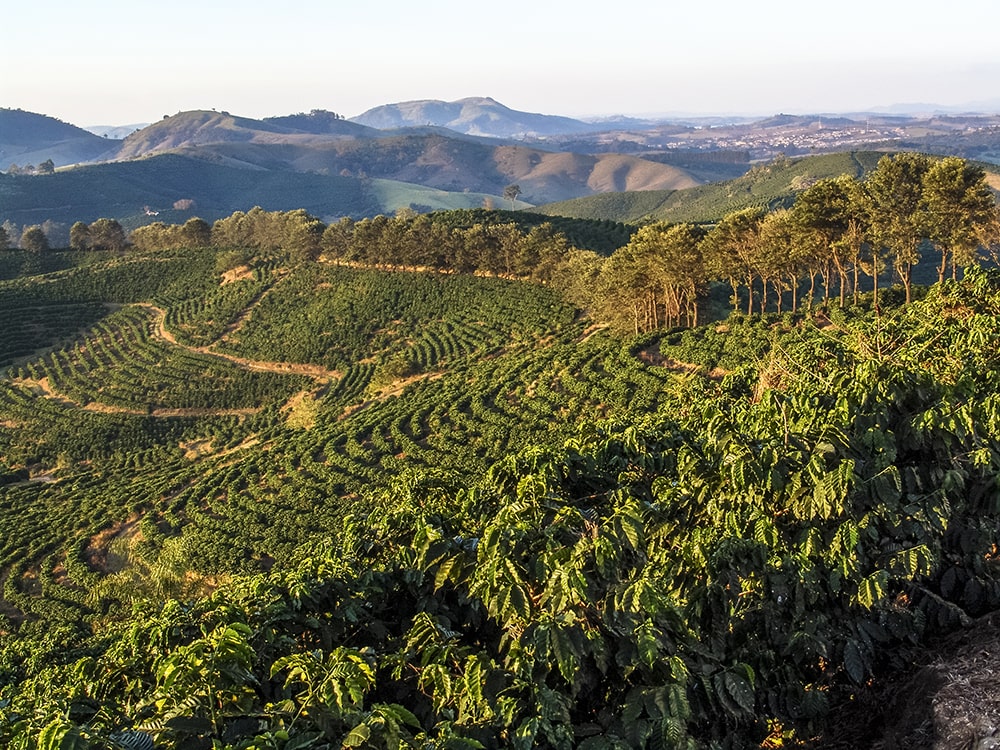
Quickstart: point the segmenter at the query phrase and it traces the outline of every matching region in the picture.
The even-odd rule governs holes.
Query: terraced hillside
[[[235,272],[216,274],[212,250],[102,260],[87,267],[19,277],[0,286],[0,301],[8,324],[0,344],[0,358],[9,366],[0,387],[0,444],[8,472],[3,523],[4,606],[16,621],[49,620],[54,595],[70,621],[89,612],[87,593],[99,574],[88,565],[96,539],[115,537],[111,530],[132,522],[143,558],[154,561],[168,540],[179,539],[200,574],[218,576],[284,564],[293,549],[338,527],[350,505],[344,498],[383,485],[389,477],[418,467],[472,475],[521,445],[570,434],[577,418],[645,412],[672,376],[665,370],[643,365],[615,340],[598,331],[587,333],[572,309],[543,287],[498,279],[379,271],[320,265],[289,266],[280,256],[257,257]]]
[[[9,323],[0,354],[8,364],[0,381],[0,744],[13,748],[200,748],[297,750],[351,747],[776,748],[831,736],[831,718],[849,712],[932,636],[979,625],[1000,606],[1000,404],[999,400],[1000,274],[969,267],[963,279],[942,281],[907,305],[826,305],[808,313],[737,314],[703,328],[627,336],[593,324],[546,285],[500,278],[339,265],[275,251],[224,249],[50,255],[35,268],[16,252],[4,264],[22,271],[0,283],[0,311]]]

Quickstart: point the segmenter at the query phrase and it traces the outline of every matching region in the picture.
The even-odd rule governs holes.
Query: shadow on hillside
[[[1000,673],[1000,613],[993,612],[941,641],[907,672],[888,678],[865,690],[834,715],[829,735],[810,745],[810,750],[841,750],[867,748],[878,750],[990,750],[1000,747],[1000,693],[997,678]]]

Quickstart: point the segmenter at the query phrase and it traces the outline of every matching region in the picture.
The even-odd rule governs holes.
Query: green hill
[[[346,215],[356,217],[395,213],[396,209],[413,206],[424,210],[481,206],[488,199],[500,204],[501,196],[445,191],[386,180],[365,180],[357,178],[273,170],[253,170],[220,165],[171,153],[144,159],[86,166],[49,175],[24,176],[0,174],[0,220],[9,220],[17,224],[40,224],[47,220],[65,223],[94,220],[100,217],[116,218],[130,228],[155,221],[181,222],[195,214],[209,221],[257,206],[270,210],[303,209],[329,221]],[[191,201],[190,207],[174,209],[177,201]],[[144,214],[145,206],[156,212],[156,216]]]
[[[751,168],[746,174],[733,180],[672,191],[631,192],[613,195],[599,195],[535,207],[534,211],[546,214],[637,223],[645,221],[694,222],[711,222],[730,212],[753,206],[774,206],[792,202],[796,190],[801,190],[816,180],[846,174],[861,177],[874,167],[883,152],[845,152],[797,159],[781,159]]]

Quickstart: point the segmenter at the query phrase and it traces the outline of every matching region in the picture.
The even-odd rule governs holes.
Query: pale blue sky
[[[144,123],[181,110],[217,108],[253,118],[326,108],[351,117],[380,104],[410,100],[490,96],[515,109],[573,116],[677,112],[774,114],[850,111],[907,101],[951,105],[1000,99],[1000,4],[993,0],[840,0],[826,3],[803,0],[605,1],[583,0],[489,3],[461,0],[382,0],[257,2],[78,0],[5,0],[0,105],[44,113],[79,125]]]

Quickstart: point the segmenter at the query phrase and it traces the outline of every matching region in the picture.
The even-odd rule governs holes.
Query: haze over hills
[[[111,157],[116,152],[118,142],[94,134],[83,129],[56,119],[20,110],[0,108],[0,166],[6,170],[13,164],[35,164],[51,159],[56,166],[93,161]]]
[[[462,133],[502,138],[590,132],[606,127],[566,117],[522,112],[510,109],[489,97],[476,97],[450,102],[435,100],[422,100],[383,105],[369,110],[358,116],[349,119],[354,122],[381,129],[428,125],[442,126]]]
[[[2,217],[17,223],[72,220],[74,210],[91,217],[102,200],[107,210],[98,214],[139,222],[145,206],[156,212],[168,211],[177,200],[193,200],[209,215],[222,215],[259,205],[274,210],[287,205],[289,195],[303,196],[304,187],[332,179],[357,181],[355,188],[328,187],[299,206],[318,211],[325,218],[377,212],[391,213],[402,207],[426,210],[499,204],[507,184],[520,185],[522,206],[565,200],[604,191],[681,189],[703,182],[685,169],[629,155],[564,153],[501,140],[461,134],[438,127],[377,130],[325,111],[257,121],[223,112],[195,111],[168,117],[120,140],[97,139],[111,150],[102,155],[105,164],[86,166],[48,176],[46,190],[39,194],[38,185],[18,179],[2,181]],[[38,124],[36,148],[43,148],[45,133],[52,118],[31,114]],[[129,165],[167,154],[183,157],[183,161],[155,161],[138,168]],[[372,180],[387,180],[392,186],[373,187]],[[163,178],[157,175],[159,167],[170,170]],[[177,182],[177,173],[185,174],[186,184]],[[75,185],[73,191],[59,188],[63,183]],[[58,212],[58,216],[42,214],[47,210]],[[62,195],[57,204],[50,196]],[[344,203],[337,196],[351,196]]]
[[[520,207],[543,206],[545,211],[637,222],[646,219],[705,220],[726,206],[788,199],[794,179],[809,181],[811,167],[769,182],[759,195],[742,184],[727,185],[759,164],[802,155],[910,150],[963,157],[1000,165],[1000,117],[981,115],[775,115],[750,122],[739,119],[662,120],[614,117],[593,122],[516,111],[487,97],[446,102],[426,100],[385,105],[350,119],[326,110],[257,119],[216,111],[180,112],[127,135],[123,140],[98,136],[45,115],[0,109],[0,167],[23,173],[17,179],[0,179],[0,219],[18,224],[90,220],[106,215],[134,226],[171,217],[177,200],[209,219],[259,205],[270,210],[303,207],[327,220],[410,208],[418,211],[503,205],[506,186],[519,186]],[[82,165],[50,175],[31,176],[34,166],[49,159],[58,167]]]

